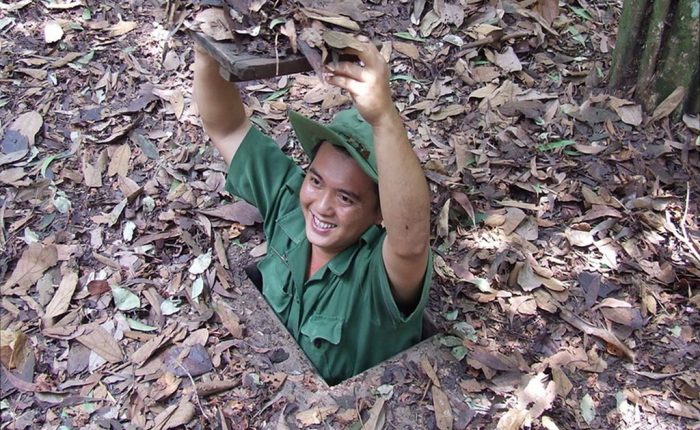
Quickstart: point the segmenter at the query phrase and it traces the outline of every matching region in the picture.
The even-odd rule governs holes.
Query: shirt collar
[[[383,229],[376,225],[372,225],[361,235],[357,244],[349,247],[337,255],[328,263],[327,268],[337,276],[341,276],[347,271],[352,261],[357,250],[363,245],[374,242],[382,235]],[[280,229],[296,244],[307,240],[305,232],[305,223],[301,208],[298,207],[279,218],[277,222]]]

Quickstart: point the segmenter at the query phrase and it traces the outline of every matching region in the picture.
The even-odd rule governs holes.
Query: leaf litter
[[[346,47],[357,23],[382,49],[392,65],[392,90],[431,186],[436,273],[429,307],[444,335],[438,343],[456,359],[464,373],[448,375],[428,362],[387,370],[383,379],[365,382],[372,391],[391,384],[394,397],[365,391],[351,394],[351,404],[326,396],[314,403],[307,396],[279,391],[300,377],[287,348],[273,343],[255,329],[269,314],[248,310],[244,267],[265,252],[258,213],[223,192],[224,165],[205,141],[191,101],[191,42],[177,23],[197,19],[219,39],[231,38],[225,16],[199,5],[168,3],[162,11],[147,1],[129,8],[103,4],[87,7],[78,2],[3,2],[5,49],[14,68],[3,68],[3,78],[18,84],[0,90],[0,159],[2,186],[0,209],[1,360],[4,367],[2,421],[14,416],[16,428],[100,419],[146,428],[203,427],[215,416],[223,428],[261,427],[266,423],[317,428],[351,425],[379,428],[402,421],[399,402],[417,413],[419,427],[456,428],[476,426],[565,428],[574,422],[594,428],[685,427],[700,417],[697,334],[700,278],[697,177],[700,165],[697,115],[672,124],[668,115],[677,105],[678,93],[647,114],[625,94],[607,92],[601,77],[609,63],[618,7],[612,4],[530,2],[508,5],[484,1],[353,3],[348,10],[339,3],[322,12],[319,1],[304,0],[296,13],[269,15],[257,38],[253,21],[238,29],[250,54],[289,53],[273,43],[276,31],[291,51],[317,37],[312,33],[302,36],[300,20],[309,22],[330,50]],[[289,108],[324,117],[346,100],[309,74],[254,82],[247,101],[256,123],[265,125],[282,142],[288,135],[285,113]],[[267,12],[274,2],[260,1],[241,4]],[[448,396],[448,387],[459,387],[468,402]],[[312,392],[319,387],[306,375],[300,383]],[[297,159],[301,152],[285,147]]]

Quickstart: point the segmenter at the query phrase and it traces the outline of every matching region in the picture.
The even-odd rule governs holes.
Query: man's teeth
[[[324,229],[330,229],[336,227],[336,225],[335,224],[327,223],[321,221],[317,218],[314,216],[313,215],[313,220],[315,225],[319,228]]]

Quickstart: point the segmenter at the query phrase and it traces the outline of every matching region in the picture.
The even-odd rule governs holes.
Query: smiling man
[[[388,358],[420,340],[423,311],[427,301],[432,268],[429,244],[429,192],[421,167],[411,147],[402,121],[391,99],[388,66],[373,44],[362,39],[363,50],[348,50],[359,58],[359,63],[342,62],[328,71],[327,81],[347,91],[353,99],[354,108],[339,112],[329,124],[323,125],[294,112],[290,112],[290,122],[302,147],[312,160],[306,173],[280,150],[272,139],[253,127],[245,114],[237,86],[220,78],[217,62],[201,48],[196,47],[194,93],[205,131],[229,166],[226,189],[256,206],[264,218],[263,228],[268,241],[268,255],[258,264],[263,280],[263,295],[328,384],[335,384]]]

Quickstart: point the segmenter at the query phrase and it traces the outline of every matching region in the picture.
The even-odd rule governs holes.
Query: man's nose
[[[325,192],[317,199],[317,212],[321,215],[330,215],[333,211],[333,197],[331,192]]]

